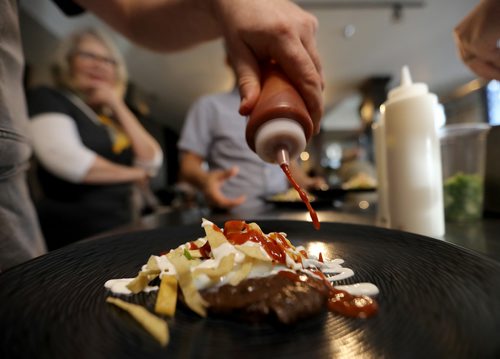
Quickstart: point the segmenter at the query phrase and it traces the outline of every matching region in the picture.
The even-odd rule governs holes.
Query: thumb
[[[239,168],[238,166],[234,166],[229,169],[225,170],[223,170],[220,174],[220,179],[226,180],[237,175],[239,172]]]
[[[216,170],[212,172],[213,177],[215,181],[221,183],[234,176],[239,172],[239,168],[236,166],[230,167],[232,168],[221,170]]]

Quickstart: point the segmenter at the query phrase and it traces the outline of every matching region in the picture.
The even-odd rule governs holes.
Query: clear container
[[[486,136],[490,126],[484,123],[465,123],[448,125],[440,129],[440,136],[443,180],[443,194],[445,217],[446,221],[463,221],[474,220],[482,218],[484,194],[484,182],[486,147]]]

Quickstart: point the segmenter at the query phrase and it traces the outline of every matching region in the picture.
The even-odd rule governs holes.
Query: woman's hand
[[[203,192],[209,204],[215,207],[222,209],[228,209],[236,206],[242,204],[246,200],[246,196],[242,195],[236,198],[228,198],[222,193],[221,188],[225,181],[234,176],[238,173],[238,167],[232,167],[231,169],[225,170],[219,170],[209,171],[205,184],[203,188]]]
[[[86,102],[90,107],[96,109],[108,108],[115,112],[119,106],[125,106],[123,99],[119,96],[115,89],[110,86],[104,85],[100,86],[90,89],[87,93]]]

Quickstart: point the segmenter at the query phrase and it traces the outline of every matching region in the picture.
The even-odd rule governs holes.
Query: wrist
[[[133,175],[133,181],[141,181],[146,179],[147,177],[147,173],[143,168],[137,167],[132,167]]]

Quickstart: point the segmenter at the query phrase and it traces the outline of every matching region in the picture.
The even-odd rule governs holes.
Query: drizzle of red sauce
[[[286,263],[286,254],[285,249],[290,247],[290,246],[284,237],[280,234],[271,234],[269,237],[255,230],[252,230],[246,222],[242,221],[229,221],[225,223],[224,230],[224,234],[229,242],[234,245],[241,245],[248,241],[259,243],[270,257],[276,262],[284,264]]]
[[[190,250],[194,250],[198,249],[199,250],[202,257],[203,258],[210,258],[211,248],[209,242],[207,241],[203,246],[199,247],[193,242],[190,242],[189,244],[189,248]]]
[[[308,210],[315,229],[318,230],[320,229],[320,223],[316,212],[312,207],[308,198],[306,194],[294,179],[292,175],[289,167],[287,163],[283,163],[279,165],[287,177],[290,183],[295,189],[298,193],[301,199],[306,205]]]
[[[222,233],[222,231],[217,225],[213,224],[212,223],[212,228],[216,231]]]
[[[346,316],[362,318],[367,318],[372,316],[378,312],[378,305],[375,300],[367,296],[358,296],[352,295],[345,291],[339,290],[332,287],[328,301],[328,309]]]
[[[225,235],[233,233],[239,233],[243,231],[243,230],[247,228],[247,225],[245,221],[239,220],[230,220],[225,222],[224,227],[224,231]]]
[[[313,270],[314,273],[322,278],[324,283],[330,288],[329,297],[327,302],[327,306],[329,310],[349,317],[366,318],[370,317],[377,313],[378,309],[378,304],[374,299],[367,296],[360,296],[352,295],[345,291],[337,289],[329,282],[324,274],[318,270]]]

